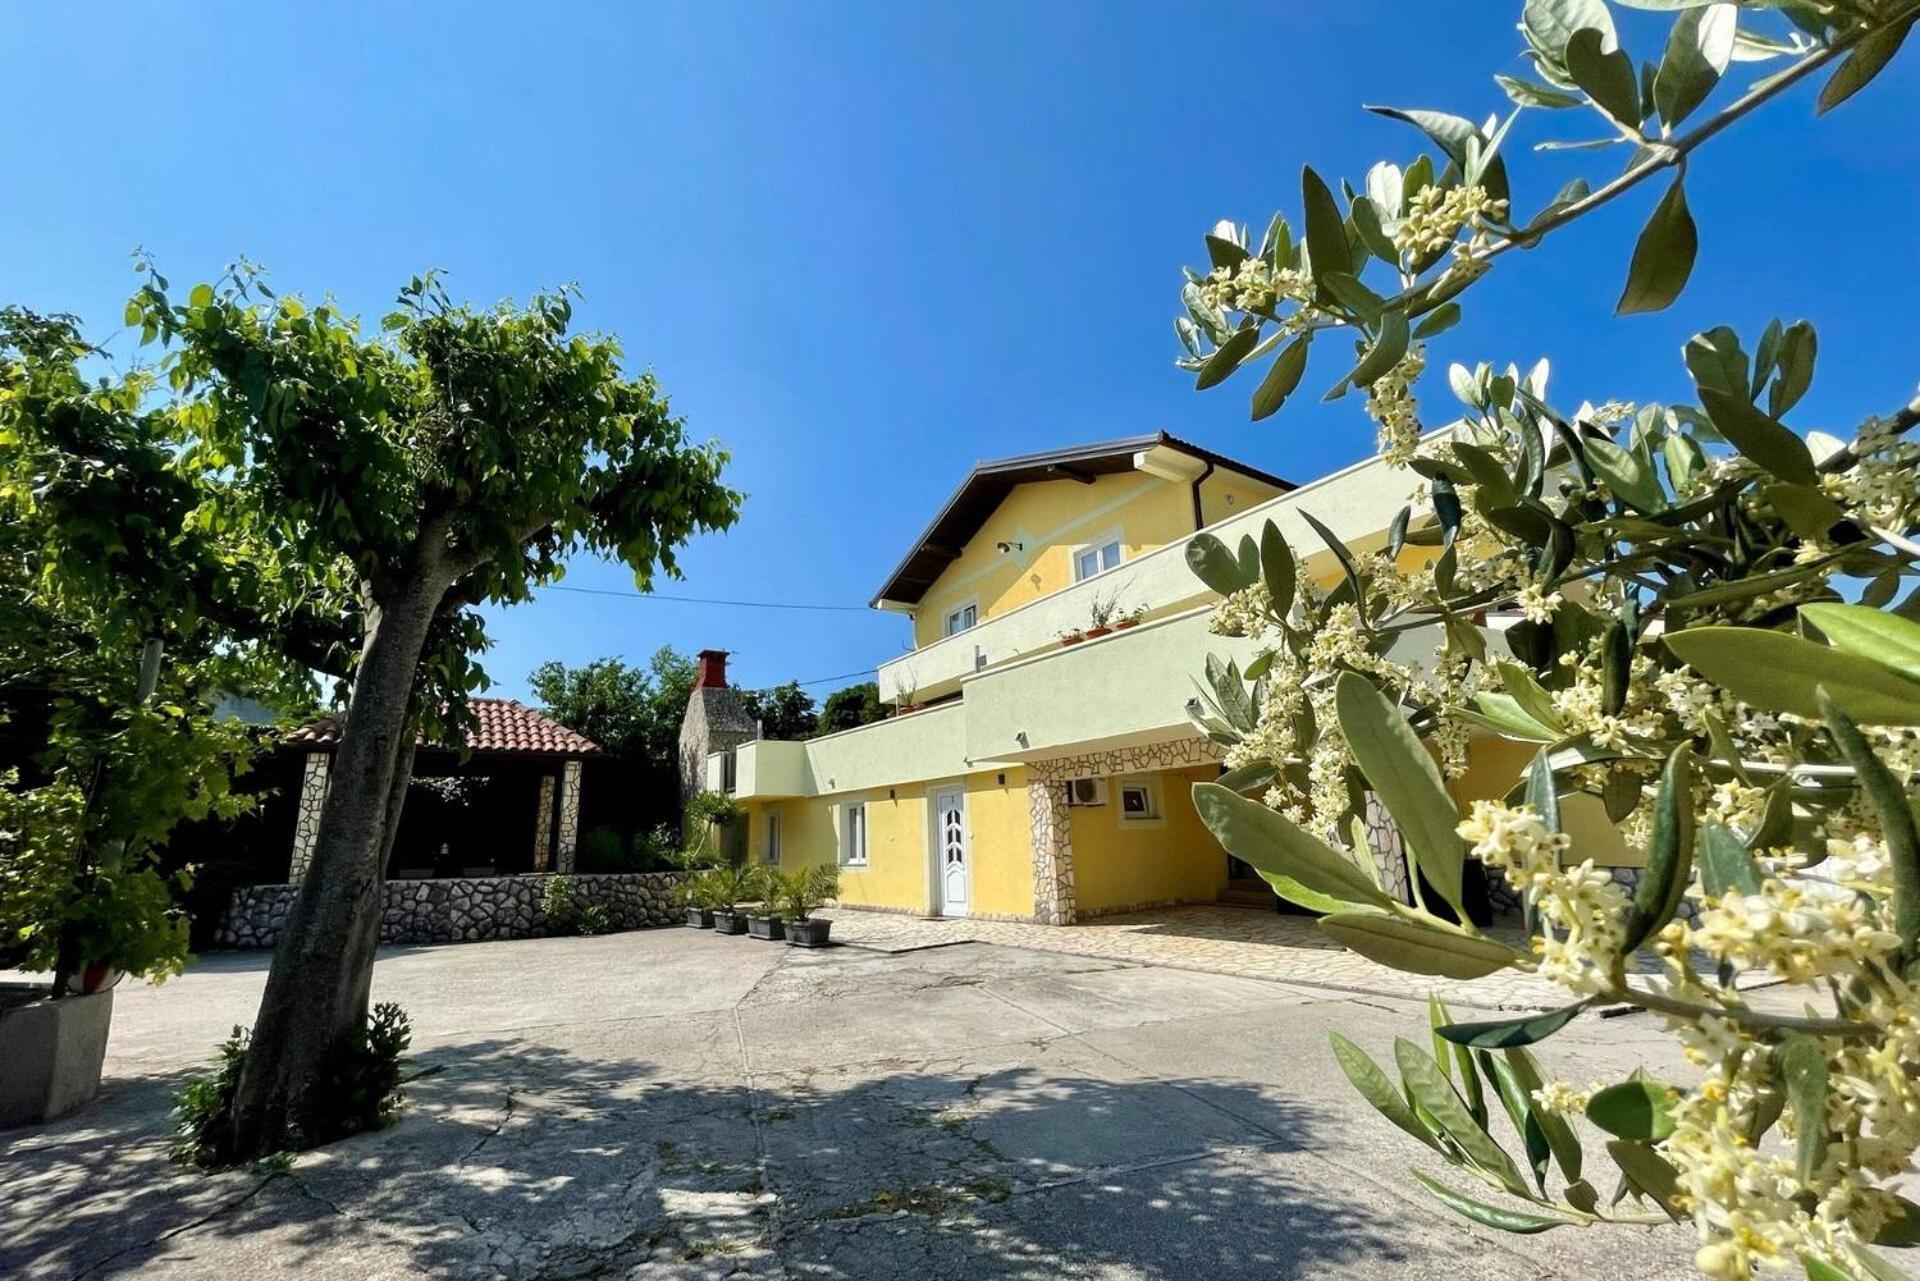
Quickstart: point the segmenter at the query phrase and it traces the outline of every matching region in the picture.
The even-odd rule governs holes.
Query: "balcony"
[[[964,774],[974,765],[965,758],[964,709],[956,702],[805,741],[757,740],[736,748],[732,795],[739,800],[765,800],[830,794],[839,791],[882,787]],[[724,753],[712,753],[707,760],[708,787],[718,789],[724,776]]]
[[[1168,618],[1208,601],[1212,595],[1194,576],[1185,561],[1187,538],[1134,558],[1115,569],[1009,611],[883,665],[877,670],[881,699],[894,702],[906,691],[916,700],[943,697],[958,690],[962,680],[1009,663],[1058,649],[1060,632],[1085,627],[1095,598],[1117,600],[1123,610],[1144,607],[1150,620]],[[1245,534],[1256,538],[1269,518],[1303,557],[1305,572],[1323,579],[1337,573],[1332,556],[1299,514],[1308,511],[1358,551],[1383,544],[1386,530],[1413,483],[1411,477],[1374,457],[1252,508],[1206,529],[1233,548]]]
[[[1210,635],[1207,626],[1210,608],[1199,608],[1063,649],[1043,653],[976,676],[966,683],[966,755],[976,759],[1028,760],[1060,755],[1067,752],[1118,748],[1190,736],[1195,732],[1183,709],[1195,695],[1193,680],[1204,680],[1204,656],[1210,652],[1245,664],[1256,652],[1249,640]]]

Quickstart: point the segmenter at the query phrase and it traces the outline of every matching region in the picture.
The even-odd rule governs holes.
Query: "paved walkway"
[[[260,953],[210,956],[163,986],[126,985],[117,993],[104,1096],[78,1116],[51,1126],[0,1133],[0,1276],[10,1281],[247,1281],[570,1280],[962,1281],[1675,1281],[1691,1275],[1692,1234],[1676,1228],[1567,1229],[1525,1238],[1473,1228],[1440,1207],[1409,1178],[1409,1166],[1487,1194],[1372,1113],[1337,1070],[1326,1037],[1336,1027],[1386,1062],[1396,1035],[1426,1041],[1422,986],[1404,981],[1400,1001],[1135,963],[971,943],[894,953],[845,946],[815,952],[678,928],[596,937],[382,950],[373,997],[401,1002],[415,1021],[414,1078],[397,1125],[271,1167],[203,1176],[165,1162],[169,1098],[232,1025],[253,1019],[267,964]],[[1549,1069],[1579,1082],[1622,1076],[1640,1062],[1662,1076],[1688,1071],[1650,1018],[1581,1019],[1538,1048]],[[1113,923],[1056,936],[1126,932]]]
[[[1450,1003],[1492,1009],[1547,1009],[1566,1005],[1570,999],[1563,988],[1528,976],[1501,974],[1470,982],[1404,975],[1332,944],[1308,917],[1244,907],[1212,905],[1161,909],[1102,917],[1070,927],[965,919],[929,919],[897,914],[842,909],[821,913],[834,919],[833,939],[855,946],[891,953],[963,942],[976,942],[1389,996],[1405,996],[1410,990],[1435,991]]]

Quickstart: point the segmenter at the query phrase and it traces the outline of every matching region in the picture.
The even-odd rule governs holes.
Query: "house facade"
[[[1184,714],[1209,652],[1248,662],[1251,643],[1208,632],[1215,596],[1187,568],[1186,544],[1202,530],[1233,546],[1272,519],[1301,555],[1302,573],[1331,584],[1339,568],[1301,514],[1310,513],[1360,553],[1380,548],[1409,488],[1407,474],[1374,458],[1301,486],[1161,433],[982,464],[973,470],[902,559],[871,603],[911,618],[915,648],[877,669],[881,698],[907,709],[887,720],[803,742],[753,740],[707,756],[706,784],[742,802],[747,857],[789,868],[830,860],[841,867],[841,904],[881,910],[1067,924],[1101,914],[1222,899],[1271,904],[1271,891],[1213,841],[1190,800],[1191,785],[1220,775],[1220,752]],[[1492,739],[1477,746],[1463,796],[1505,788],[1531,751]],[[1574,801],[1568,820],[1623,865],[1637,862],[1604,818]],[[1387,874],[1398,868],[1397,835],[1382,813],[1372,838]]]

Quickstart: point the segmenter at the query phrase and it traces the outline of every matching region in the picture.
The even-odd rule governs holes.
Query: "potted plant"
[[[711,905],[713,909],[713,928],[720,934],[737,935],[747,931],[747,915],[737,909],[738,902],[754,893],[756,877],[754,870],[743,865],[730,864],[713,869],[706,874]]]
[[[1142,605],[1116,617],[1112,625],[1115,630],[1124,630],[1138,626],[1143,622],[1146,612],[1146,607]]]
[[[1088,638],[1086,632],[1078,628],[1072,628],[1058,633],[1062,645],[1072,645],[1080,643]]]
[[[1091,600],[1089,610],[1089,625],[1084,632],[1086,639],[1095,639],[1110,634],[1113,629],[1112,623],[1117,613],[1117,602],[1115,597],[1103,597],[1097,594]]]
[[[783,878],[779,904],[786,917],[786,938],[789,944],[804,947],[822,947],[828,944],[832,924],[830,920],[812,917],[812,912],[838,895],[838,867],[831,863],[821,863]]]
[[[686,925],[692,928],[714,929],[714,914],[712,909],[709,876],[707,871],[690,872],[674,884],[672,892],[675,901],[685,911]]]
[[[753,870],[756,884],[754,892],[759,898],[759,910],[747,913],[747,924],[750,937],[766,941],[781,941],[784,937],[780,900],[785,889],[788,878],[777,869],[768,865],[761,865]]]
[[[188,920],[177,898],[191,883],[186,873],[165,871],[157,849],[177,824],[217,813],[230,816],[246,808],[230,781],[255,745],[247,730],[198,711],[210,667],[176,662],[161,686],[163,642],[149,639],[128,664],[112,649],[77,642],[109,633],[114,623],[108,615],[83,614],[68,618],[47,614],[48,634],[29,638],[28,651],[44,642],[63,676],[46,744],[44,779],[26,783],[15,770],[0,771],[0,953],[8,966],[51,975],[49,982],[0,985],[0,1126],[40,1123],[72,1113],[96,1096],[111,1020],[114,984],[127,975],[159,981],[180,972],[188,956]]]

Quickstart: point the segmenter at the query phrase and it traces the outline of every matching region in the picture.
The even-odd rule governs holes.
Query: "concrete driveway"
[[[235,1023],[250,1021],[264,976],[264,955],[211,956],[165,987],[121,989],[103,1098],[77,1119],[0,1136],[0,1276],[189,1278],[584,1277],[986,1278],[1643,1278],[1688,1276],[1689,1234],[1675,1229],[1566,1230],[1520,1238],[1471,1229],[1426,1199],[1405,1173],[1424,1152],[1357,1101],[1325,1049],[1334,1025],[1385,1057],[1395,1034],[1425,1036],[1417,1002],[974,942],[892,954],[847,947],[814,953],[680,929],[601,937],[387,950],[377,966],[375,997],[401,1001],[415,1020],[415,1081],[396,1127],[299,1157],[286,1172],[181,1173],[164,1160],[168,1097]],[[1645,1018],[1580,1023],[1544,1048],[1580,1083],[1665,1052]]]

